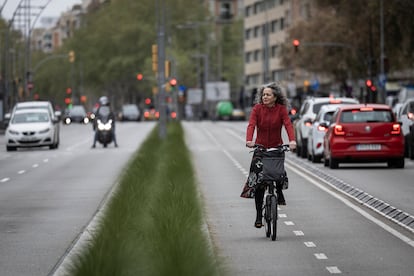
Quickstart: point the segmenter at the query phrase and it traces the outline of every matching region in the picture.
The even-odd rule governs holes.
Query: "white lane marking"
[[[279,214],[279,216],[278,214],[279,218],[287,218],[287,214]]]
[[[325,268],[332,274],[341,274],[341,272],[338,267],[334,266],[330,266]]]
[[[315,253],[314,255],[318,260],[327,259],[329,258],[323,253]]]
[[[37,164],[33,164],[32,167],[35,168],[39,167],[39,165]]]
[[[311,248],[316,247],[316,244],[315,243],[311,241],[306,241],[308,242],[304,242],[304,243],[306,247]]]
[[[2,183],[4,183],[10,180],[11,179],[7,177],[2,179],[0,181]]]
[[[21,170],[17,172],[19,173],[17,174],[23,174],[27,171],[23,170]]]
[[[291,170],[319,188],[332,196],[337,199],[343,202],[344,204],[360,214],[367,219],[373,222],[385,230],[401,240],[414,248],[414,241],[408,237],[397,231],[374,217],[365,211],[351,203],[348,199],[344,198],[332,191],[331,191],[321,184],[312,178],[308,177],[308,176],[292,166],[293,165],[287,164],[285,161],[285,165]]]
[[[295,225],[293,221],[285,221],[284,223],[289,226]]]
[[[296,230],[292,232],[297,236],[304,236],[304,232],[299,230]]]
[[[46,163],[50,160],[48,159],[44,159],[43,162]]]

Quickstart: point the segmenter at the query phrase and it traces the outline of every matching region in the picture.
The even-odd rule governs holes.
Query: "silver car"
[[[324,152],[323,144],[324,140],[324,136],[328,128],[327,127],[329,124],[334,113],[341,104],[331,104],[322,106],[317,115],[315,119],[313,120],[311,128],[309,131],[308,139],[307,152],[308,159],[314,163],[320,162]]]
[[[7,151],[14,151],[18,148],[41,147],[47,146],[51,149],[56,149],[59,145],[59,132],[57,126],[59,122],[57,118],[53,119],[47,109],[33,108],[35,109],[23,109],[14,111],[5,133]]]

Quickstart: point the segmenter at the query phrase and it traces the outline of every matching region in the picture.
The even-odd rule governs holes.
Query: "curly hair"
[[[265,88],[270,88],[275,96],[276,98],[276,104],[285,105],[285,107],[288,103],[288,101],[285,95],[282,91],[280,84],[276,82],[270,82],[272,83],[265,84],[261,86],[261,87],[257,89],[257,95],[256,93],[255,103],[259,103],[261,104],[263,103],[262,98],[263,92]]]

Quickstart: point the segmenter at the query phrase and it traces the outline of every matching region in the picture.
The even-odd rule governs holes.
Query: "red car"
[[[336,112],[335,112],[329,125],[328,130],[324,137],[324,165],[333,169],[338,167],[339,163],[376,162],[387,162],[388,167],[404,168],[404,138],[401,128],[401,124],[397,122],[392,110],[388,105],[378,104],[357,104],[340,106]]]

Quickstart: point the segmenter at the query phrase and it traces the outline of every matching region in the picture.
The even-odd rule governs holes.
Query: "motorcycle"
[[[97,141],[102,144],[105,149],[109,143],[110,144],[113,140],[112,130],[113,126],[113,121],[107,117],[97,119],[96,126],[97,130]]]

